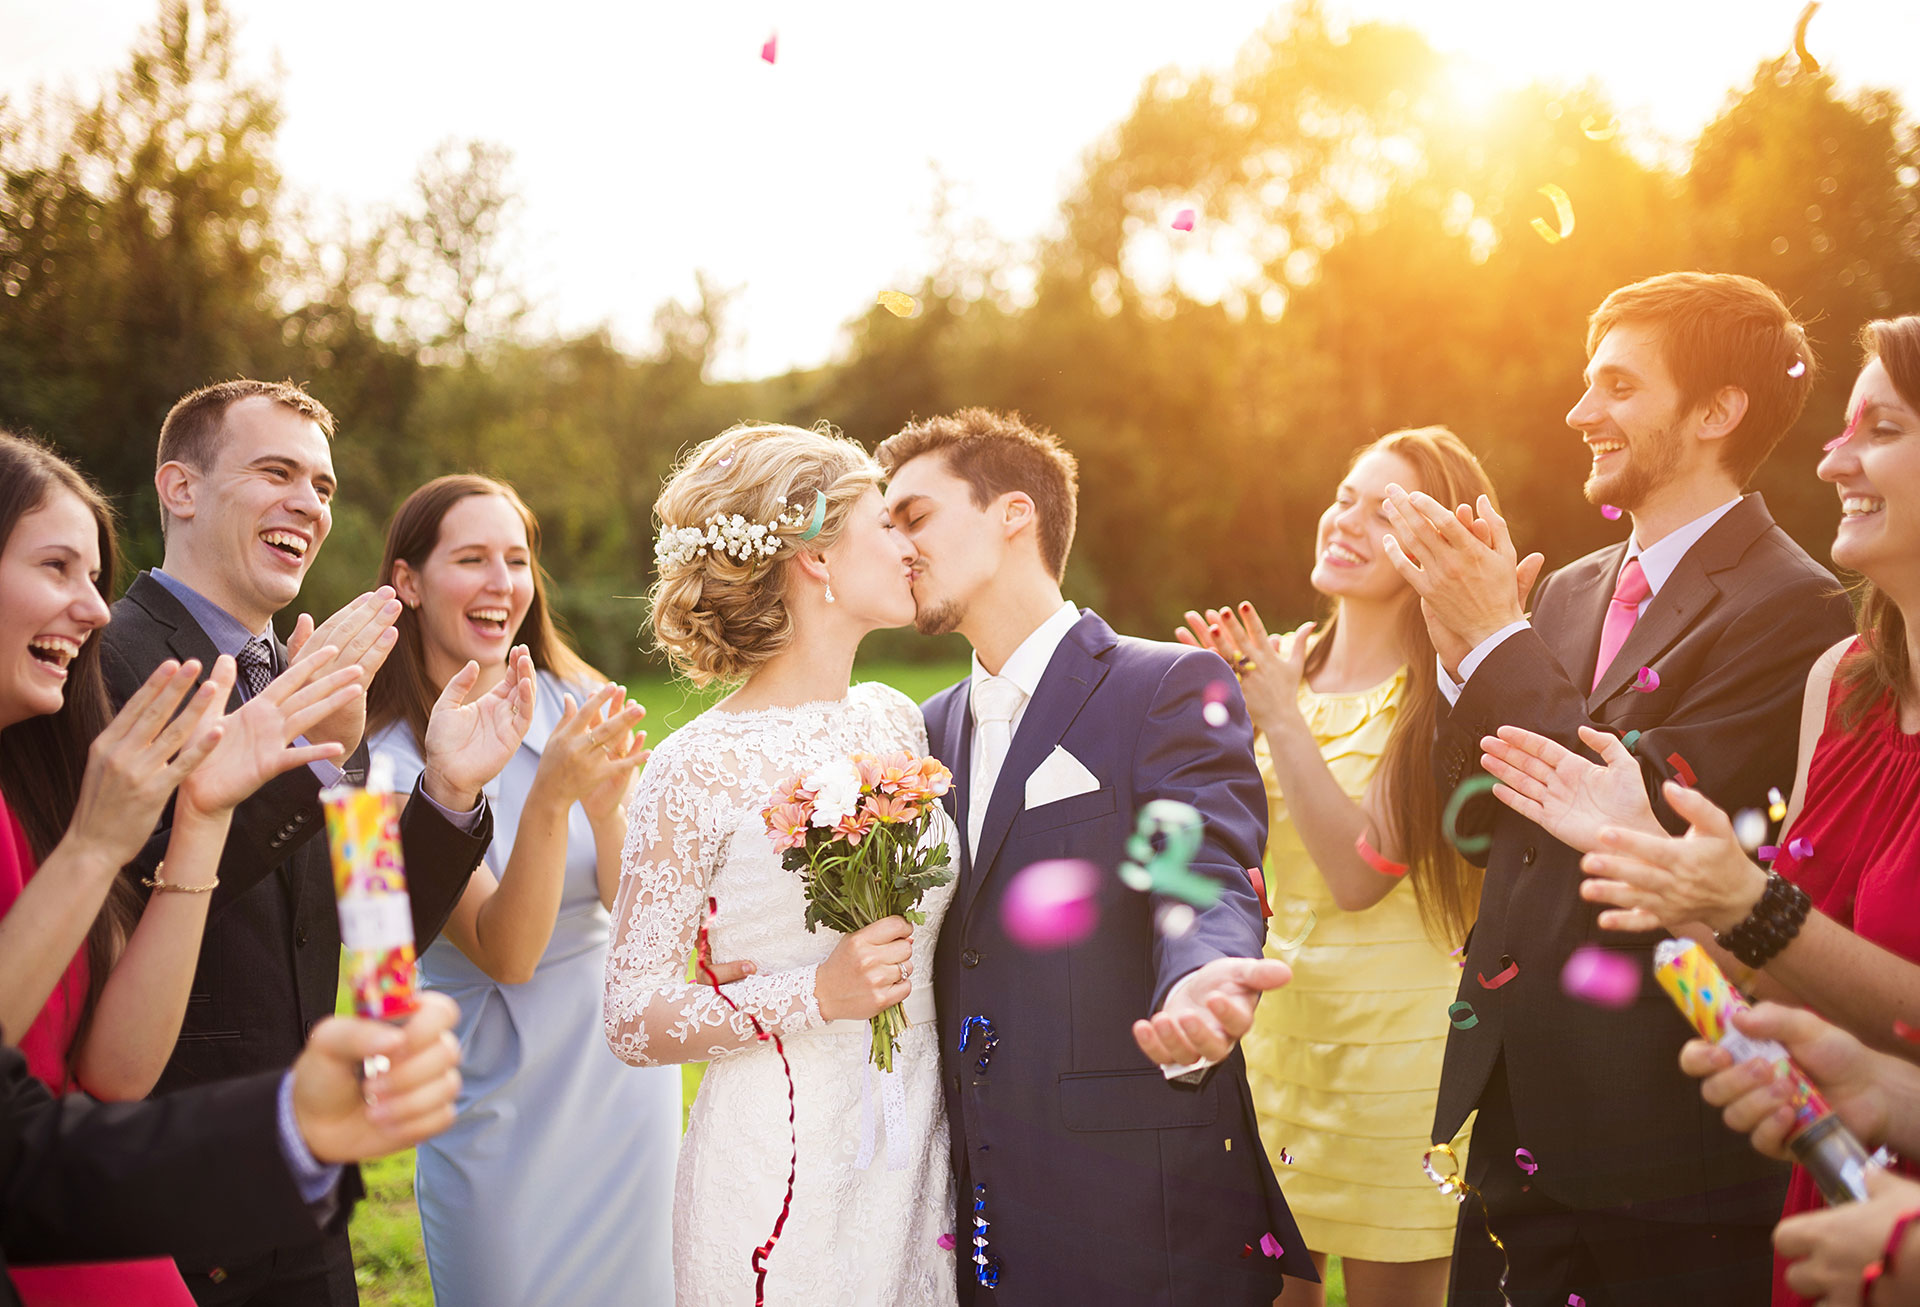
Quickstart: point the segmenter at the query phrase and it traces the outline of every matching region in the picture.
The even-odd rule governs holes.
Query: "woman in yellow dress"
[[[1445,503],[1470,504],[1493,489],[1473,453],[1444,426],[1389,433],[1361,450],[1319,522],[1312,585],[1331,601],[1331,615],[1284,638],[1269,636],[1252,605],[1190,613],[1181,640],[1216,648],[1236,670],[1258,733],[1255,751],[1268,788],[1271,821],[1265,868],[1271,907],[1267,953],[1293,966],[1292,983],[1265,997],[1242,1044],[1264,1144],[1322,1275],[1329,1256],[1341,1257],[1350,1307],[1442,1307],[1458,1207],[1422,1173],[1459,971],[1454,957],[1478,906],[1479,874],[1445,841],[1429,758],[1440,700],[1435,657],[1416,598],[1385,558],[1382,503],[1388,483],[1420,488]],[[1285,1299],[1324,1303],[1321,1287],[1296,1284]],[[1538,572],[1538,559],[1527,560],[1523,580]]]

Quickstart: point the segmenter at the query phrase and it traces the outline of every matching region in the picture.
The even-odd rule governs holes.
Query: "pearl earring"
[[[829,579],[825,586],[824,598],[826,603],[831,604],[836,603]]]

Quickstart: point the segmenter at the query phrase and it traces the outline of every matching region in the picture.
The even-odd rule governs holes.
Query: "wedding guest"
[[[1633,732],[1642,788],[1685,774],[1704,794],[1749,807],[1791,773],[1795,707],[1810,666],[1851,623],[1833,578],[1773,523],[1760,496],[1742,490],[1802,409],[1815,367],[1803,330],[1774,292],[1747,277],[1675,272],[1609,294],[1589,322],[1586,391],[1566,416],[1592,455],[1584,495],[1631,517],[1630,539],[1561,568],[1542,583],[1529,617],[1515,591],[1516,555],[1504,522],[1488,502],[1462,507],[1390,488],[1388,556],[1421,596],[1452,708],[1440,719],[1434,765],[1449,792],[1475,774],[1482,738],[1511,723],[1574,746],[1581,725]],[[1450,1030],[1433,1138],[1444,1141],[1478,1108],[1466,1178],[1484,1197],[1497,1248],[1477,1221],[1459,1223],[1453,1268],[1453,1301],[1467,1307],[1523,1294],[1579,1295],[1609,1302],[1748,1306],[1764,1295],[1772,1259],[1767,1239],[1786,1177],[1718,1128],[1674,1064],[1687,1027],[1648,978],[1652,938],[1610,939],[1652,993],[1627,1011],[1580,1002],[1561,989],[1562,969],[1575,950],[1604,936],[1579,894],[1578,850],[1483,794],[1464,799],[1454,834],[1482,848],[1488,871],[1457,999],[1473,1012]],[[1523,1147],[1536,1169],[1514,1164]]]
[[[336,481],[330,451],[333,416],[307,393],[288,384],[238,380],[201,388],[176,403],[159,432],[155,479],[166,543],[162,566],[134,578],[104,635],[103,661],[111,694],[123,701],[163,659],[231,655],[239,666],[230,706],[255,698],[290,667],[332,648],[329,663],[376,672],[391,648],[399,604],[387,590],[363,595],[317,627],[303,615],[282,645],[272,618],[294,600],[330,529]],[[325,760],[286,773],[237,808],[223,852],[184,1027],[158,1087],[163,1090],[287,1064],[317,1021],[333,1011],[338,990],[340,937],[318,791],[344,777],[357,782],[363,769],[364,695],[306,731],[308,741],[340,744],[344,765]],[[472,695],[476,666],[461,670],[438,701],[427,743],[430,764],[399,819],[416,947],[425,948],[439,931],[491,837],[491,816],[479,793],[517,747],[532,708],[532,683],[509,677],[484,695]],[[338,1233],[317,1244],[258,1259],[223,1258],[183,1267],[189,1288],[208,1307],[256,1302],[354,1305],[358,1299],[348,1239]],[[146,875],[165,849],[167,819],[135,862]]]
[[[371,750],[394,761],[398,781],[410,785],[423,769],[421,747],[435,690],[470,660],[479,664],[482,691],[507,678],[511,659],[535,679],[535,702],[525,740],[486,792],[495,814],[494,838],[437,941],[420,956],[422,977],[461,1005],[460,1042],[468,1054],[457,1122],[418,1151],[416,1192],[436,1299],[471,1307],[670,1300],[672,1196],[681,1114],[680,1078],[676,1068],[631,1069],[612,1054],[602,1037],[599,1004],[631,784],[646,750],[630,732],[644,712],[573,651],[548,608],[537,521],[511,486],[479,475],[443,476],[413,491],[391,519],[380,580],[402,600],[398,646],[374,681],[369,712]],[[591,1123],[619,1121],[613,1132]]]
[[[1443,426],[1390,433],[1360,450],[1319,523],[1311,584],[1331,601],[1331,614],[1316,633],[1311,622],[1287,639],[1269,636],[1252,603],[1188,615],[1182,641],[1215,649],[1234,667],[1258,732],[1255,747],[1270,806],[1265,885],[1273,906],[1266,954],[1292,964],[1293,981],[1264,999],[1242,1044],[1264,1144],[1322,1276],[1328,1255],[1339,1256],[1351,1307],[1442,1304],[1458,1208],[1413,1166],[1431,1126],[1458,969],[1449,953],[1464,941],[1478,904],[1480,876],[1444,839],[1429,755],[1440,699],[1432,647],[1416,595],[1384,557],[1385,487],[1397,483],[1450,503],[1470,503],[1493,488],[1472,451]],[[1324,1301],[1322,1285],[1295,1282],[1286,1300]],[[1464,1128],[1453,1146],[1466,1157]]]
[[[1827,650],[1806,678],[1798,758],[1791,800],[1770,873],[1750,861],[1725,813],[1702,795],[1672,787],[1666,802],[1692,829],[1672,839],[1653,817],[1635,765],[1617,740],[1596,731],[1581,735],[1608,765],[1605,770],[1545,739],[1505,730],[1486,744],[1491,770],[1507,783],[1515,807],[1588,855],[1585,897],[1609,905],[1599,924],[1617,929],[1667,928],[1721,940],[1734,981],[1756,993],[1810,1006],[1873,1045],[1901,1048],[1894,1021],[1920,1010],[1920,836],[1911,819],[1920,796],[1920,678],[1912,656],[1920,605],[1920,315],[1868,323],[1860,337],[1866,360],[1853,388],[1846,428],[1821,459],[1817,475],[1837,488],[1841,519],[1831,552],[1835,564],[1861,575],[1859,633]],[[1788,1217],[1822,1203],[1809,1174],[1796,1168],[1785,1207]],[[1784,1261],[1776,1261],[1774,1302],[1782,1305],[1810,1301],[1789,1288]]]
[[[116,550],[110,509],[92,485],[48,448],[0,432],[0,607],[9,617],[0,633],[0,1029],[15,1032],[28,1069],[55,1093],[82,1090],[101,1100],[141,1099],[159,1078],[183,1017],[216,868],[234,805],[279,772],[340,753],[338,744],[287,747],[301,731],[362,692],[357,667],[314,681],[315,660],[236,714],[221,712],[235,669],[223,658],[197,692],[198,662],[163,662],[118,717],[109,708],[95,636],[108,622]],[[70,1303],[191,1302],[171,1261],[122,1266],[76,1266],[36,1272],[29,1298]],[[176,787],[180,790],[164,870],[156,868],[146,909],[116,872],[138,853]]]

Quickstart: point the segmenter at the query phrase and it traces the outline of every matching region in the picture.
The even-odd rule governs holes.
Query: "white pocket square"
[[[1025,783],[1025,809],[1032,809],[1099,789],[1101,783],[1084,765],[1063,747],[1057,745],[1052,753],[1029,775]]]

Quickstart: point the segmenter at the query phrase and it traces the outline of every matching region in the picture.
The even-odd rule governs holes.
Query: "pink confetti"
[[[1802,837],[1797,837],[1789,841],[1787,848],[1788,853],[1797,861],[1805,861],[1811,858],[1814,852],[1814,846],[1811,841]]]
[[[1190,207],[1179,211],[1171,224],[1174,230],[1190,231],[1194,228],[1196,213]]]
[[[956,1247],[956,1241],[953,1233],[943,1233],[938,1237],[937,1242],[938,1246],[944,1250],[951,1251]]]
[[[1768,845],[1760,845],[1756,851],[1756,857],[1762,862],[1771,862],[1777,859],[1780,851],[1778,846]]]
[[[1841,434],[1823,445],[1823,452],[1832,452],[1848,442],[1855,435],[1864,415],[1865,403],[1864,398],[1850,417],[1846,427]]]
[[[1638,670],[1633,687],[1636,691],[1645,693],[1657,690],[1660,684],[1659,673],[1650,667],[1643,667]]]
[[[1209,704],[1220,703],[1224,704],[1230,696],[1230,688],[1225,681],[1216,680],[1209,683],[1203,690],[1203,702]]]
[[[1048,951],[1077,944],[1092,932],[1098,923],[1097,894],[1101,879],[1098,868],[1087,860],[1050,859],[1033,863],[1014,875],[1000,901],[1001,924],[1014,942],[1029,950]]]
[[[1619,508],[1610,504],[1602,504],[1600,510],[1603,517],[1608,520],[1612,521],[1620,519],[1623,511]]]
[[[777,49],[777,33],[770,36],[761,48],[760,57],[766,62],[773,65],[776,61]]]
[[[1790,378],[1798,379],[1804,376],[1806,372],[1806,363],[1802,360],[1797,360],[1788,368],[1787,373]]]
[[[1567,1307],[1587,1307],[1584,1298],[1577,1294],[1570,1294],[1567,1301]]]
[[[1593,946],[1582,946],[1570,956],[1561,973],[1561,987],[1568,996],[1596,1006],[1618,1009],[1631,1005],[1639,995],[1641,984],[1640,972],[1635,963],[1623,954]]]
[[[1515,1152],[1516,1165],[1529,1175],[1535,1174],[1539,1170],[1539,1165],[1527,1148],[1518,1148]]]
[[[1283,1247],[1271,1232],[1263,1234],[1260,1244],[1260,1250],[1266,1256],[1276,1259],[1283,1257]]]

